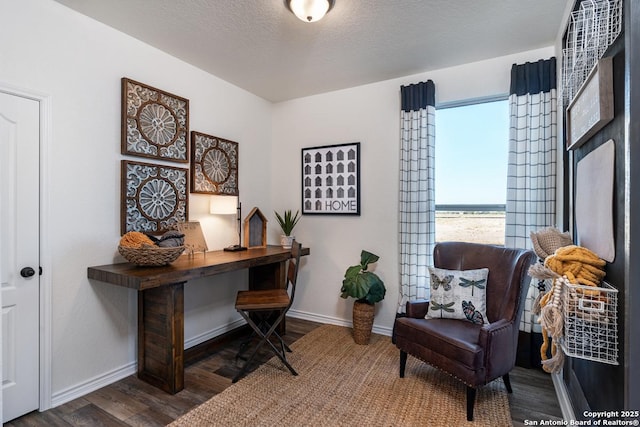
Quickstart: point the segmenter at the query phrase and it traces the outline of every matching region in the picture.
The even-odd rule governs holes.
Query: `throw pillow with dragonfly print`
[[[487,268],[457,271],[430,267],[430,284],[431,296],[427,318],[446,318],[466,320],[476,324],[488,323],[486,316],[486,287],[489,272]]]

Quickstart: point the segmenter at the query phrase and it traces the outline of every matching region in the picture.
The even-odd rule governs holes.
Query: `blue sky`
[[[436,204],[504,204],[506,200],[506,181],[508,153],[509,118],[507,100],[486,103],[438,109],[436,111],[436,155],[435,192]]]

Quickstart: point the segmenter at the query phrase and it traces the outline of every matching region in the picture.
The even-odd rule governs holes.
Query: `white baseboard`
[[[137,362],[131,362],[121,367],[100,375],[99,375],[88,380],[52,394],[51,403],[51,408],[58,406],[73,400],[120,380],[128,376],[136,373],[137,369]]]
[[[567,389],[563,380],[562,379],[562,371],[555,373],[551,374],[551,376],[554,386],[559,404],[564,420],[568,422],[572,420],[576,420],[575,413],[572,406]]]
[[[225,325],[223,325],[201,334],[190,338],[186,340],[185,339],[184,348],[188,349],[202,343],[242,326],[247,322],[241,318]]]
[[[352,321],[339,318],[322,315],[290,309],[287,314],[288,316],[305,320],[307,320],[319,323],[337,325],[337,326],[352,327],[353,325]],[[378,334],[388,336],[392,336],[392,328],[376,326],[374,322],[372,332]]]

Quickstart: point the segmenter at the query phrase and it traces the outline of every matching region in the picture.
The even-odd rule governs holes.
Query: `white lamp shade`
[[[330,3],[329,0],[289,0],[289,6],[292,12],[301,20],[307,22],[314,22],[320,20],[326,14],[330,7]]]
[[[237,214],[238,202],[237,196],[212,195],[210,201],[210,214],[227,215],[233,215]]]

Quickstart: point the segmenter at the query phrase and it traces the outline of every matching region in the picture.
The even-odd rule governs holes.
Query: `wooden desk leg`
[[[256,266],[249,268],[249,290],[276,289],[286,289],[286,261],[281,262],[275,263],[260,266]],[[286,333],[286,319],[283,319],[280,326],[277,330],[278,334],[283,335]]]
[[[169,393],[174,394],[184,389],[184,282],[148,289],[138,292],[138,377],[143,380]]]

